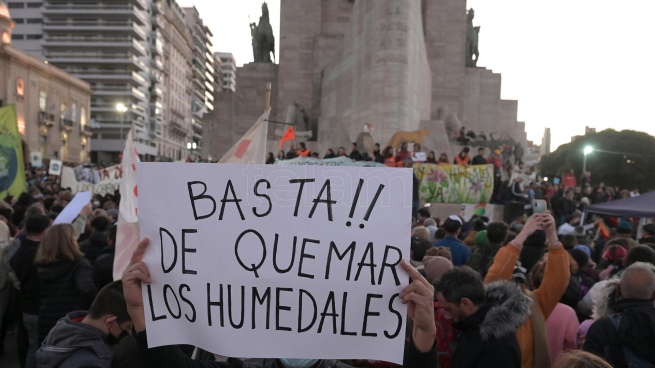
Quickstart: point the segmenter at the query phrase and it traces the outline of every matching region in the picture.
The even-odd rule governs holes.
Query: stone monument
[[[212,157],[218,158],[253,124],[263,111],[265,88],[267,82],[272,83],[270,120],[285,122],[293,108],[297,130],[311,132],[296,140],[308,140],[308,147],[322,154],[327,147],[335,149],[359,140],[362,133],[384,146],[399,131],[414,132],[426,129],[429,133],[423,140],[424,150],[447,151],[452,158],[459,149],[448,135],[462,126],[475,131],[509,136],[526,147],[525,124],[517,121],[518,102],[500,99],[501,75],[478,65],[477,41],[480,27],[473,26],[474,11],[466,9],[466,0],[349,0],[311,1],[281,0],[279,65],[260,58],[237,69],[237,92],[221,92],[216,95],[216,109],[212,114],[215,128],[207,138]],[[269,151],[276,153],[283,126],[269,126]],[[267,14],[263,13],[256,30],[252,24],[253,36],[259,33],[259,28],[268,23]],[[259,39],[253,37],[253,47],[257,43]]]
[[[271,52],[273,55],[273,59],[275,59],[275,40],[269,18],[269,13],[267,4],[264,2],[262,5],[262,14],[259,20],[259,24],[250,23],[254,62],[273,62],[271,59]]]

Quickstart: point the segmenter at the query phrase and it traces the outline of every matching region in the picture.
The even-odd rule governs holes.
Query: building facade
[[[89,84],[34,56],[20,50],[12,45],[12,30],[14,24],[4,3],[0,0],[0,32],[2,36],[0,42],[0,75],[5,76],[0,81],[0,99],[3,105],[15,104],[17,109],[19,131],[23,137],[26,152],[40,152],[43,159],[57,159],[72,163],[89,162],[89,153],[91,132],[89,122],[90,103],[92,91]]]
[[[163,27],[156,26],[157,38],[162,34],[164,42],[163,52],[164,60],[164,72],[162,76],[165,89],[156,92],[153,98],[158,98],[159,93],[163,93],[164,97],[164,125],[159,145],[159,156],[164,159],[180,160],[186,158],[190,153],[186,146],[191,140],[192,134],[191,119],[191,107],[189,102],[191,97],[191,46],[190,36],[185,21],[185,12],[175,1],[158,1],[164,10],[161,18]],[[155,109],[163,108],[156,103]],[[158,20],[155,24],[159,25]]]
[[[218,52],[215,54],[217,59],[221,61],[221,68],[222,82],[221,87],[222,91],[227,91],[236,92],[236,72],[237,70],[236,61],[232,53],[226,52]]]
[[[198,148],[202,147],[202,141],[204,132],[205,114],[214,111],[215,78],[214,59],[212,52],[212,43],[211,39],[213,35],[208,27],[204,23],[195,7],[184,8],[186,15],[186,24],[191,37],[192,60],[191,85],[191,107],[192,143],[195,143]]]

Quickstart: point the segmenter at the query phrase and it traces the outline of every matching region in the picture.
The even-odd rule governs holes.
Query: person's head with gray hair
[[[435,226],[436,228],[436,221],[434,219],[430,218],[426,218],[424,221],[423,226],[427,227],[430,226]]]
[[[655,268],[652,264],[641,262],[636,262],[627,268],[622,274],[618,290],[620,297],[625,299],[655,300]]]

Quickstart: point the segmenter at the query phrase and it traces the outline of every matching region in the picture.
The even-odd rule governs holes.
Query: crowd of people
[[[592,216],[582,228],[580,211],[590,204],[638,194],[600,185],[592,187],[589,173],[584,175],[580,186],[562,189],[554,183],[520,189],[530,197],[547,200],[550,211],[516,217],[511,223],[492,222],[486,217],[474,216],[464,221],[463,213],[440,220],[432,217],[428,207],[419,208],[412,231],[410,262],[400,264],[412,281],[398,296],[410,309],[403,367],[618,367],[655,366],[655,223],[643,226],[643,237],[637,240],[634,220]],[[394,367],[391,363],[377,361],[296,359],[218,359],[212,354],[187,345],[148,348],[141,285],[152,281],[142,256],[150,241],[142,240],[121,280],[114,281],[112,275],[119,194],[95,195],[71,224],[52,224],[54,220],[73,198],[71,192],[42,170],[27,168],[28,191],[15,198],[9,196],[0,201],[0,366],[6,340],[15,338],[20,367],[314,367]],[[406,164],[406,155],[397,162]]]
[[[566,221],[561,226],[549,211],[518,217],[509,224],[502,222],[491,222],[485,217],[473,216],[466,222],[462,214],[450,216],[443,221],[430,217],[430,210],[426,207],[420,209],[412,232],[411,261],[435,287],[435,317],[440,367],[646,367],[655,365],[655,273],[655,224],[646,224],[643,229],[644,236],[636,240],[636,229],[628,218],[615,224],[611,218],[596,217],[591,219],[592,229],[567,232]],[[568,365],[577,360],[585,361],[587,365]]]

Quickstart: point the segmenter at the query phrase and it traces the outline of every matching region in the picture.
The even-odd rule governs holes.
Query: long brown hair
[[[578,351],[569,351],[562,353],[553,366],[555,368],[612,368],[612,366],[603,359],[585,351],[576,350]]]
[[[76,239],[75,232],[72,225],[68,224],[59,224],[51,227],[47,230],[38,248],[35,259],[35,264],[39,265],[57,262],[67,260],[71,261],[79,257],[85,256],[80,250]]]

